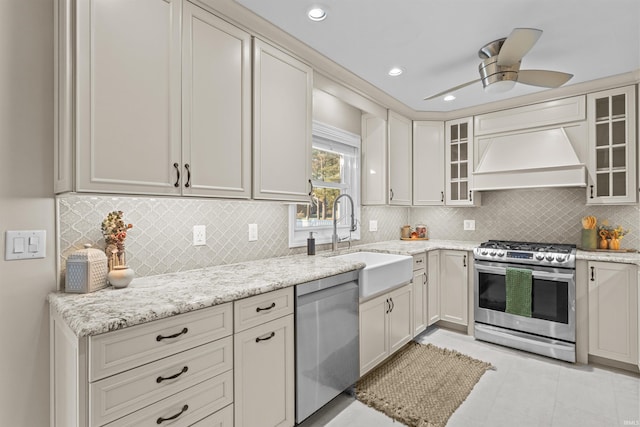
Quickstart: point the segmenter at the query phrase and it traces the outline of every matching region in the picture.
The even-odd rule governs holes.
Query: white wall
[[[55,288],[55,218],[52,182],[53,172],[52,148],[53,118],[53,0],[0,0],[0,231],[2,235],[0,245],[0,425],[15,427],[43,427],[49,424],[48,306],[45,296]],[[4,231],[18,229],[44,229],[47,233],[46,259],[19,261],[4,261]]]

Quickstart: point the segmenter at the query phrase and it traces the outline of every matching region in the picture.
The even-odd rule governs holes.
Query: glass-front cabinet
[[[635,116],[635,86],[631,86],[588,94],[589,153],[587,199],[587,204],[608,204],[635,203],[637,199],[637,190],[635,162],[636,151]]]
[[[446,130],[445,150],[446,162],[446,184],[445,188],[447,205],[469,206],[477,206],[480,202],[479,198],[480,194],[476,193],[472,190],[472,179],[471,175],[473,164],[471,156],[473,152],[471,145],[473,142],[473,118],[465,118],[446,122],[445,126]]]

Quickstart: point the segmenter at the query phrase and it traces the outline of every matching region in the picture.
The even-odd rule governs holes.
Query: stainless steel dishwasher
[[[302,284],[296,286],[296,308],[295,312],[296,334],[296,423],[300,423],[358,380],[359,376],[359,323],[358,312],[359,308],[358,271],[353,271]]]

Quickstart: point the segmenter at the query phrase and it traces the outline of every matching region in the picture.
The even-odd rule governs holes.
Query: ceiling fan
[[[516,82],[539,87],[556,88],[561,86],[574,76],[571,74],[547,70],[520,70],[521,61],[523,57],[533,46],[542,34],[542,30],[527,28],[515,28],[507,38],[502,38],[488,43],[477,52],[482,61],[479,66],[480,78],[448,89],[431,96],[424,98],[424,100],[430,100],[455,91],[481,81],[486,92],[495,93],[505,92],[514,87]]]

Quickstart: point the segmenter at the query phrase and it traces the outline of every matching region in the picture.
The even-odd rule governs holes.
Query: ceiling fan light
[[[492,83],[484,87],[484,91],[488,93],[502,93],[506,92],[510,90],[515,86],[516,82],[515,80],[500,80]]]

